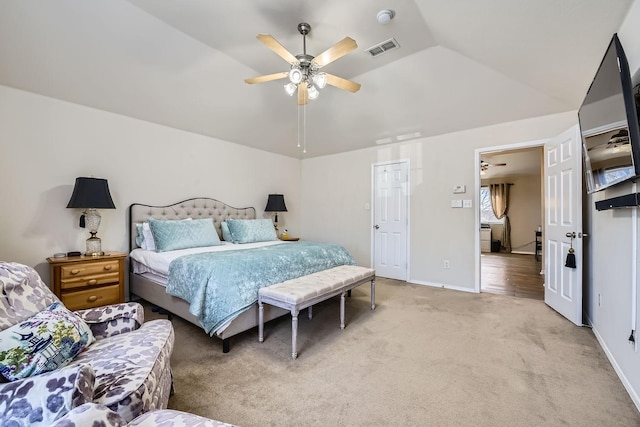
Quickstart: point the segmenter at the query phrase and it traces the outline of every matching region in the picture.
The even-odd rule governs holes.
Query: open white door
[[[374,187],[374,211],[373,250],[374,266],[377,276],[401,280],[407,280],[407,262],[408,222],[408,162],[399,162],[387,164],[374,165],[373,169]]]
[[[582,234],[582,174],[581,141],[579,129],[577,125],[548,142],[544,148],[545,170],[545,203],[546,209],[544,234],[545,262],[545,303],[577,325],[583,325],[582,316],[582,249],[583,245]],[[571,246],[576,253],[576,268],[565,267],[566,257]]]

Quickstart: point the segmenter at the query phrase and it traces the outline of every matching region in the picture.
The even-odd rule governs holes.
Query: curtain
[[[509,192],[510,184],[502,183],[504,184],[490,184],[489,186],[491,202],[493,211],[496,218],[500,219],[504,218],[504,224],[502,234],[502,245],[507,253],[511,253],[512,249],[511,245],[510,228],[510,223],[508,215],[509,205]]]

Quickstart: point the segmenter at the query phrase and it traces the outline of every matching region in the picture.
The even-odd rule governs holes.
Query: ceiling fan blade
[[[268,34],[259,34],[255,37],[269,48],[286,61],[291,64],[296,64],[300,61],[292,54],[282,45],[274,38]]]
[[[304,105],[308,103],[308,84],[305,82],[303,82],[298,85],[297,91],[298,89],[298,105]]]
[[[349,53],[357,48],[357,43],[351,37],[346,37],[338,42],[328,49],[314,58],[312,62],[314,62],[319,69]]]
[[[338,88],[354,93],[360,89],[361,85],[352,81],[342,78],[325,72],[327,79],[327,84],[331,85]]]
[[[266,82],[279,79],[285,78],[288,76],[288,72],[280,72],[282,73],[277,73],[250,78],[244,80],[246,84],[247,83],[250,84]]]

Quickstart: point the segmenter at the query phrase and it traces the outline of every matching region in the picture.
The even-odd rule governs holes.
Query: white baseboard
[[[535,253],[534,252],[524,251],[513,251],[512,249],[512,253],[515,254],[531,255],[535,255]]]
[[[411,280],[406,281],[409,283],[426,286],[441,288],[451,290],[467,292],[473,293],[477,293],[474,288],[469,288],[446,285],[432,282],[430,282]]]
[[[622,383],[635,405],[640,413],[640,396],[638,393],[629,382],[624,373],[609,350],[604,341],[600,335],[595,327],[593,327],[592,330],[597,340],[615,371]],[[591,323],[592,323],[590,319],[586,319]]]

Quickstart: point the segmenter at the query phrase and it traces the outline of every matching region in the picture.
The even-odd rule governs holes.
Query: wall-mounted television
[[[614,34],[602,61],[578,113],[583,145],[583,154],[586,189],[589,194],[603,190],[614,185],[640,176],[640,137],[638,108],[628,64],[623,48],[616,34]]]

